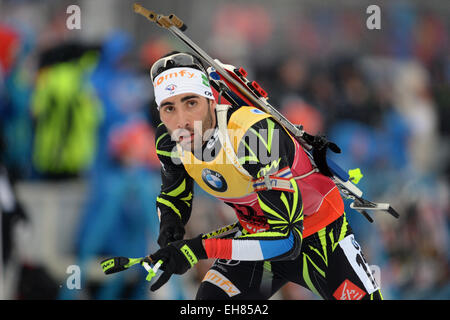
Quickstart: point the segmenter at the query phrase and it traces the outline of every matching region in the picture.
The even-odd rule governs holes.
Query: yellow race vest
[[[242,198],[254,193],[252,178],[240,172],[228,157],[227,159],[225,148],[221,147],[212,161],[207,162],[196,158],[192,152],[183,150],[178,145],[178,151],[181,160],[187,172],[197,183],[203,190],[214,196],[224,200]],[[237,153],[239,144],[243,136],[252,125],[261,120],[271,116],[254,107],[241,107],[231,115],[227,125],[227,130],[230,141],[235,154]]]

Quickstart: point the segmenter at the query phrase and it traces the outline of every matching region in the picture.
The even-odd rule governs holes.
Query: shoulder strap
[[[217,104],[216,107],[216,111],[218,124],[219,134],[219,139],[222,145],[224,151],[228,160],[232,163],[237,170],[244,175],[253,179],[253,178],[242,166],[239,162],[235,152],[232,146],[232,144],[229,138],[227,127],[227,112],[231,105]]]

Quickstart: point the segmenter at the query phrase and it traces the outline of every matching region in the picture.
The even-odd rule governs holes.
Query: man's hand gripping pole
[[[163,261],[159,260],[155,265],[148,255],[147,257],[139,258],[115,257],[110,258],[106,259],[101,262],[101,266],[103,270],[103,272],[107,275],[123,271],[128,269],[134,265],[139,264],[143,266],[147,270],[148,274],[146,278],[147,281],[151,281],[151,279],[155,276]]]
[[[101,261],[101,265],[103,272],[107,275],[127,270],[131,267],[138,264],[145,268],[148,273],[146,280],[150,282],[157,272],[163,263],[163,261],[159,260],[155,263],[151,260],[150,255],[145,257],[140,258],[112,257]],[[234,222],[234,223],[224,226],[214,231],[202,235],[202,239],[208,239],[212,238],[221,237],[238,230],[239,222]]]

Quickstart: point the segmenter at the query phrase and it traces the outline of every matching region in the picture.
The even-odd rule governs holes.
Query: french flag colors
[[[255,261],[271,259],[284,254],[292,249],[294,244],[294,236],[290,231],[289,236],[277,239],[273,238],[272,232],[268,232],[266,237],[271,239],[264,240],[265,233],[261,233],[244,236],[234,239],[208,239],[204,240],[205,245],[205,249],[209,258],[228,259],[246,261]]]

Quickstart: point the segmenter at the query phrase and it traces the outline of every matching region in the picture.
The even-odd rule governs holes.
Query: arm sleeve
[[[177,157],[176,144],[170,137],[164,125],[160,124],[157,129],[155,137],[156,141],[156,151],[161,164],[161,191],[157,199],[156,204],[161,220],[168,218],[172,219],[177,216],[182,221],[184,225],[188,222],[191,214],[193,198],[193,179],[189,176],[181,163]]]
[[[302,243],[303,221],[303,210],[301,194],[294,179],[290,177],[291,190],[282,191],[276,190],[266,190],[257,192],[258,202],[270,227],[265,231],[249,234],[245,234],[232,239],[205,239],[205,249],[210,257],[238,260],[248,260],[252,261],[263,260],[289,260],[294,259],[299,255]],[[282,127],[269,118],[261,120],[252,126],[246,133],[240,143],[237,155],[242,166],[251,174],[254,179],[269,175],[274,175],[281,171],[291,177],[290,168],[293,162],[295,151],[295,146],[292,140]]]

